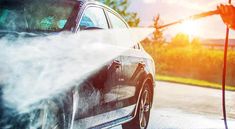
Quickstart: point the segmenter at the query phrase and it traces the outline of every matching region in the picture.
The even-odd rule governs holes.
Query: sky
[[[141,20],[140,26],[148,26],[153,25],[153,18],[158,14],[160,14],[161,20],[163,24],[169,23],[176,20],[192,15],[206,11],[215,10],[217,5],[221,3],[225,3],[228,1],[226,0],[129,0],[130,4],[129,11],[137,12]],[[225,26],[222,21],[219,15],[209,17],[205,18],[195,21],[191,26],[193,27],[189,27],[190,25],[186,26],[182,24],[180,25],[170,27],[164,31],[164,35],[167,37],[171,37],[176,34],[183,31],[183,32],[188,31],[195,32],[191,35],[203,38],[224,38],[225,36]],[[231,30],[230,36],[231,38],[235,38],[235,32]]]

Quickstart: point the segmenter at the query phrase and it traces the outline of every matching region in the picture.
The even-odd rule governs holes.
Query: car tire
[[[149,121],[150,113],[150,109],[152,101],[152,100],[151,96],[152,97],[151,93],[152,93],[150,89],[150,85],[147,83],[145,83],[143,87],[143,88],[140,99],[139,100],[138,108],[137,109],[137,113],[134,119],[129,122],[122,125],[123,129],[147,129],[147,128]]]

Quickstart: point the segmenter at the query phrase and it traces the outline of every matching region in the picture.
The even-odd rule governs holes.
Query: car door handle
[[[139,62],[140,67],[143,68],[146,66],[145,62]]]
[[[114,60],[113,63],[113,64],[115,67],[116,68],[120,68],[121,64],[122,63],[118,60]]]

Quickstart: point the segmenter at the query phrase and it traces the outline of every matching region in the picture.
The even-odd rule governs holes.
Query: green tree
[[[163,30],[159,29],[156,28],[160,27],[162,24],[162,23],[160,19],[160,15],[158,14],[155,18],[154,16],[153,22],[154,20],[154,24],[153,27],[157,29],[154,31],[152,39],[155,43],[160,43],[161,44],[165,42],[165,38],[163,36]]]
[[[198,48],[202,48],[202,44],[200,38],[196,37],[192,39],[194,40],[191,41],[191,46],[196,49]]]
[[[152,26],[150,26],[156,28],[152,35],[141,42],[144,44],[149,45],[149,44],[151,45],[155,44],[153,45],[158,45],[155,47],[159,47],[159,45],[161,46],[165,41],[165,39],[163,35],[163,31],[165,30],[160,29],[156,29],[158,28],[162,25],[162,21],[160,19],[160,15],[158,14],[157,16],[153,18],[153,22],[154,22]]]
[[[190,43],[189,36],[186,34],[182,33],[178,33],[177,35],[176,33],[176,36],[172,38],[171,45],[175,47],[184,47],[189,45]]]
[[[137,27],[140,21],[140,20],[137,15],[137,13],[133,12],[128,12],[127,10],[129,6],[128,0],[98,0],[101,2],[105,4],[116,11],[122,16],[124,17],[124,18],[128,23],[131,27]]]

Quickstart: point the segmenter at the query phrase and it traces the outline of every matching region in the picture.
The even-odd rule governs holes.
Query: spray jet
[[[142,31],[134,31],[133,33],[136,37],[134,41],[129,39],[130,30],[122,31],[118,30],[114,31],[93,31],[92,36],[90,32],[83,32],[76,35],[60,35],[44,38],[37,38],[33,40],[28,40],[28,43],[23,43],[25,40],[20,39],[16,41],[22,42],[23,46],[9,45],[6,43],[0,46],[0,47],[4,48],[0,53],[4,58],[0,58],[1,69],[3,73],[8,73],[2,77],[4,81],[9,80],[6,84],[10,84],[10,87],[8,87],[2,91],[4,96],[4,101],[20,110],[26,108],[28,112],[27,106],[56,94],[60,91],[64,91],[71,85],[79,83],[76,79],[85,76],[120,54],[127,49],[119,49],[114,45],[110,45],[110,40],[114,44],[117,42],[123,43],[124,48],[129,48],[133,45],[132,43],[139,41],[138,39],[144,36],[149,30],[143,34]],[[72,19],[66,20],[61,16],[57,23],[52,23],[49,21],[53,21],[52,17],[46,17],[41,22],[43,29],[48,28],[53,28],[57,31],[64,27],[70,29],[70,25],[74,25],[73,23],[69,24]],[[212,11],[190,17],[192,19],[197,19],[219,13],[216,11]],[[145,70],[146,65],[153,65],[150,60],[149,62],[141,62],[137,65],[140,70]],[[70,2],[66,6],[70,7],[68,14],[75,14],[74,11],[80,7],[72,6]],[[148,103],[144,103],[139,109],[143,108],[143,112],[148,112],[150,107]],[[84,67],[77,68],[77,64],[84,63],[83,60],[90,62],[83,65]],[[77,110],[72,109],[72,120],[76,118],[75,114]],[[113,68],[119,68],[120,62],[116,60],[113,62],[117,65]],[[19,29],[12,26],[11,22],[7,22],[12,30]],[[180,21],[172,23],[164,27],[183,22],[181,19]],[[129,93],[134,90],[129,90],[123,89],[123,93]],[[78,103],[73,103],[72,108],[78,107]],[[71,40],[70,44],[64,44],[64,42],[68,42],[67,38]],[[90,95],[99,98],[99,94],[92,94]],[[149,89],[144,89],[145,96],[147,94]],[[25,92],[23,89],[29,89],[26,94],[21,94]],[[110,101],[112,96],[107,99],[101,101]],[[37,12],[33,7],[28,9],[33,9],[32,12]],[[91,52],[86,52],[87,48],[89,48]],[[73,98],[80,94],[75,93]],[[42,123],[42,128],[47,124]],[[19,21],[17,18],[21,18],[23,17],[18,17],[14,20]],[[73,122],[73,120],[70,126],[72,129]],[[85,100],[89,104],[90,100]],[[117,112],[121,114],[126,112]],[[77,44],[79,40],[81,44]],[[54,105],[52,102],[48,104]],[[53,7],[49,6],[50,10]],[[4,12],[9,14],[9,11]],[[14,78],[10,75],[15,75]],[[25,27],[23,25],[19,28]],[[5,58],[10,56],[12,58]],[[121,78],[120,81],[125,80]],[[52,121],[54,117],[52,114]],[[44,11],[41,8],[40,11]],[[25,22],[25,19],[21,20]],[[28,54],[25,54],[27,50]],[[130,67],[126,67],[130,70]],[[62,70],[63,74],[60,74]],[[38,115],[34,116],[38,118]],[[225,117],[225,123],[226,121],[226,115]],[[51,122],[49,128],[52,125]],[[18,13],[16,12],[12,14]],[[23,92],[16,92],[21,91]]]
[[[153,29],[129,29],[127,23],[116,12],[102,4],[94,1],[54,0],[24,0],[20,1],[14,0],[1,0],[0,3],[0,64],[0,128],[10,128],[14,129],[25,128],[40,128],[44,129],[59,128],[69,129],[76,128],[88,128],[96,126],[96,128],[103,128],[105,123],[116,120],[120,124],[127,121],[126,119],[121,120],[118,118],[123,118],[132,119],[132,112],[135,110],[141,110],[137,116],[144,115],[150,113],[151,99],[141,104],[136,108],[135,103],[126,103],[126,99],[131,101],[135,98],[136,103],[150,97],[154,84],[154,77],[155,73],[153,60],[137,43],[153,31]],[[126,28],[110,29],[115,27],[112,21],[105,18],[109,17],[121,23]],[[140,86],[138,87],[128,87],[129,80]],[[146,84],[148,88],[143,89],[145,96],[140,96],[142,89]],[[124,68],[132,72],[123,74]],[[79,30],[93,30],[91,31],[77,31]],[[151,82],[145,80],[153,78]],[[141,112],[143,107],[146,112]],[[138,69],[137,73],[132,70]],[[39,36],[34,34],[39,32]],[[133,72],[133,76],[128,75]]]

